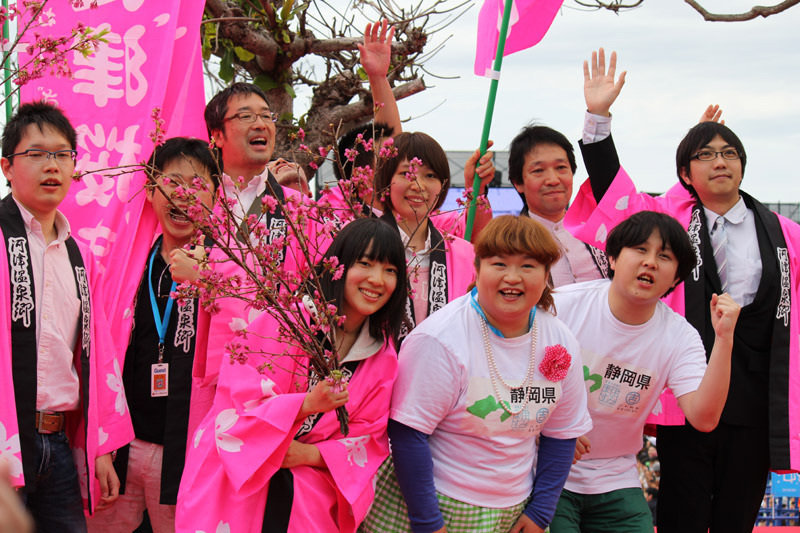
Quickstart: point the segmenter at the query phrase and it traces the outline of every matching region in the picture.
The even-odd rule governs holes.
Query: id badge
[[[151,397],[163,397],[168,396],[168,363],[163,363],[159,364],[151,364]]]

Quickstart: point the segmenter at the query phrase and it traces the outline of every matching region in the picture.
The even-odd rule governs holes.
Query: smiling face
[[[610,294],[611,311],[618,317],[633,315],[630,311],[645,309],[645,313],[640,316],[646,321],[650,317],[657,302],[668,290],[679,282],[677,278],[678,261],[670,248],[665,247],[658,230],[654,230],[646,241],[638,245],[622,248],[618,257],[608,257],[610,268],[614,270]],[[642,323],[637,320],[627,320],[628,323]]]
[[[390,183],[390,197],[393,213],[401,219],[406,227],[406,231],[413,230],[424,221],[436,206],[444,184],[428,165],[415,166],[417,175],[413,176],[407,175],[411,167],[409,160],[405,159],[399,163]]]
[[[398,270],[392,263],[373,260],[364,255],[347,269],[342,307],[340,314],[346,316],[344,328],[347,331],[354,331],[362,325],[366,318],[381,309],[389,300],[397,285],[398,279]]]
[[[538,144],[525,157],[522,173],[522,184],[514,184],[517,191],[524,194],[529,211],[550,221],[557,222],[563,218],[572,193],[573,174],[566,151],[561,147],[555,144]]]
[[[269,162],[268,167],[273,174],[280,185],[296,190],[306,196],[311,196],[307,177],[302,167],[296,163],[287,161],[282,158]]]
[[[180,157],[166,163],[157,179],[158,183],[170,194],[180,185],[197,190],[196,196],[198,201],[210,209],[212,207],[214,186],[209,170],[193,157]],[[147,191],[147,198],[151,203],[166,239],[176,246],[182,246],[188,243],[195,231],[192,222],[177,211],[160,190],[152,188]],[[198,189],[194,184],[195,177],[201,177],[206,186],[203,190]],[[185,208],[190,204],[184,200],[174,200],[177,204]]]
[[[68,193],[75,168],[74,162],[57,163],[52,156],[44,162],[35,162],[23,154],[8,159],[2,157],[2,169],[6,179],[10,182],[12,195],[39,220],[52,218],[57,208]],[[40,129],[36,124],[30,124],[20,142],[14,149],[15,154],[31,149],[40,149],[53,152],[61,150],[71,150],[72,146],[62,134],[52,127],[46,124]]]
[[[530,311],[539,301],[546,286],[548,273],[546,268],[533,258],[522,255],[499,255],[480,259],[476,274],[476,284],[479,302],[490,324],[498,329],[507,337],[519,336],[527,331]]]
[[[221,149],[224,168],[226,173],[235,179],[242,175],[247,181],[254,176],[262,173],[274,150],[275,140],[275,124],[270,120],[265,121],[257,117],[255,121],[250,123],[244,122],[235,117],[236,114],[246,112],[260,114],[269,113],[270,109],[266,102],[258,95],[253,93],[246,94],[235,94],[229,99],[222,130],[216,130],[211,133],[216,146]]]
[[[740,185],[742,181],[743,173],[741,159],[726,159],[720,154],[716,154],[715,158],[710,161],[701,161],[695,158],[691,160],[688,169],[681,170],[681,177],[685,183],[693,187],[702,203],[709,206],[726,206],[730,208],[738,202]],[[704,151],[721,152],[735,148],[723,139],[722,135],[716,135],[709,143],[697,149],[694,154]]]

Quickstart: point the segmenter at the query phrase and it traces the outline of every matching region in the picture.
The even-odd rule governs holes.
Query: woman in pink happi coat
[[[309,359],[295,343],[274,339],[280,324],[266,312],[248,327],[247,355],[245,364],[237,360],[223,362],[213,406],[190,442],[186,467],[179,494],[176,521],[176,531],[275,532],[353,532],[364,517],[374,497],[372,477],[389,453],[386,430],[389,404],[397,367],[395,341],[399,333],[406,292],[406,269],[402,244],[396,230],[379,219],[360,219],[346,226],[334,240],[325,257],[336,257],[345,272],[336,281],[328,270],[320,274],[324,297],[336,305],[345,323],[336,327],[334,337],[342,371],[349,378],[342,390],[309,370]],[[349,434],[344,437],[334,409],[345,405],[349,414]],[[314,320],[314,306],[307,297],[303,302],[312,315],[304,320]]]

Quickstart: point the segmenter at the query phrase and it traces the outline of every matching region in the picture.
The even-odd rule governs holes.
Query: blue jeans
[[[36,456],[37,472],[34,480],[26,480],[26,486],[23,492],[23,500],[34,519],[38,533],[83,533],[87,531],[79,482],[71,449],[64,431],[50,434],[37,434],[36,443]]]

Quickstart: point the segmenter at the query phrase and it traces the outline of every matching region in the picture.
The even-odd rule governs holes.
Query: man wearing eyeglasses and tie
[[[800,321],[797,311],[799,225],[776,214],[740,189],[747,158],[741,139],[719,120],[719,108],[712,105],[679,144],[676,156],[678,183],[659,198],[636,192],[635,185],[620,166],[610,133],[610,108],[622,86],[614,81],[616,57],[612,57],[606,74],[603,49],[592,55],[592,69],[584,62],[585,92],[588,113],[581,148],[589,175],[564,221],[575,236],[594,246],[602,246],[606,235],[618,222],[638,210],[649,209],[665,212],[677,218],[687,229],[699,260],[690,277],[665,300],[674,310],[684,315],[700,334],[708,354],[713,344],[713,331],[707,306],[712,294],[727,292],[743,307],[735,331],[729,394],[717,429],[705,434],[688,425],[670,393],[661,396],[661,409],[650,419],[658,425],[657,445],[662,472],[658,504],[658,532],[751,532],[762,500],[769,470],[800,470],[800,355],[798,348]]]

